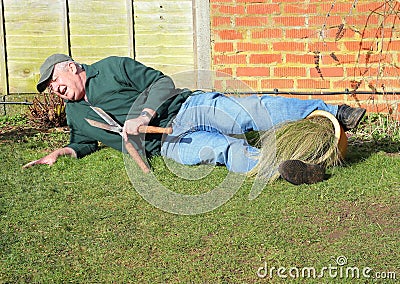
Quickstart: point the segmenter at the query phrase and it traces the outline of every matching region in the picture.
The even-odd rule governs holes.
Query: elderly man
[[[66,101],[66,111],[70,134],[70,143],[65,147],[54,151],[48,155],[29,164],[54,164],[59,156],[65,155],[80,158],[97,150],[99,141],[118,150],[122,151],[122,141],[120,135],[90,126],[84,118],[99,119],[90,106],[100,107],[110,115],[124,127],[124,140],[130,134],[137,135],[140,126],[147,125],[166,127],[172,123],[173,133],[167,136],[161,144],[161,135],[146,134],[139,143],[143,144],[146,154],[151,156],[160,154],[183,164],[192,165],[204,163],[226,165],[229,171],[246,173],[256,166],[259,150],[247,144],[245,140],[232,137],[230,134],[240,134],[253,130],[267,130],[283,122],[301,120],[317,109],[327,111],[334,115],[346,130],[356,127],[365,113],[364,109],[350,107],[346,105],[337,106],[325,104],[322,100],[303,100],[273,96],[252,96],[244,98],[229,97],[219,93],[206,93],[199,91],[193,92],[186,89],[176,89],[172,80],[161,72],[146,66],[130,58],[124,57],[108,57],[91,65],[79,64],[70,57],[62,54],[54,54],[47,58],[40,69],[41,76],[37,86],[38,92],[43,92],[46,88]],[[286,161],[279,168],[281,175],[293,184],[312,183],[323,180],[325,169],[317,165],[304,164],[300,161]]]

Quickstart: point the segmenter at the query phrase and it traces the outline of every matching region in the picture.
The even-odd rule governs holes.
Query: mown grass
[[[287,282],[327,283],[350,282],[344,275],[329,276],[327,270],[322,278],[292,278],[287,271],[291,268],[315,267],[318,274],[323,267],[339,267],[336,262],[339,256],[347,257],[347,264],[342,267],[372,268],[371,278],[361,277],[350,281],[358,283],[370,282],[387,283],[394,280],[372,279],[376,272],[395,272],[398,280],[400,276],[399,264],[400,166],[400,141],[393,135],[382,140],[368,139],[360,140],[360,132],[353,133],[346,165],[328,169],[329,180],[313,185],[293,186],[281,180],[266,186],[257,198],[250,201],[248,197],[254,179],[247,178],[236,194],[224,205],[210,212],[191,216],[177,215],[165,212],[151,205],[140,196],[132,185],[125,170],[123,156],[119,152],[106,148],[80,160],[62,158],[53,166],[39,166],[24,170],[20,167],[27,162],[45,155],[47,151],[63,145],[68,140],[67,133],[36,131],[9,119],[2,119],[0,142],[1,171],[0,190],[0,283],[7,283],[207,283],[279,283],[284,280],[277,275],[277,267],[286,267]],[[213,182],[223,178],[228,172],[223,168],[217,168],[212,177],[196,181],[187,181],[175,178],[164,168],[161,158],[153,162],[159,181],[168,187],[186,194],[213,187]],[[271,277],[259,278],[256,272],[266,264],[270,268],[275,267]]]

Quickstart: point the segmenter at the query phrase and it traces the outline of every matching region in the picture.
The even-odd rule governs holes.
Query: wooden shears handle
[[[131,156],[144,173],[148,173],[150,170],[142,159],[137,151],[134,147],[130,142],[125,142],[125,147],[130,156]]]
[[[172,128],[170,127],[165,128],[161,127],[151,126],[140,126],[139,129],[139,133],[146,133],[163,134],[171,134],[172,132]]]
[[[144,173],[148,173],[150,170],[142,159],[137,151],[134,147],[130,142],[125,142],[125,147],[127,151]],[[139,128],[139,132],[142,133],[148,133],[167,134],[171,134],[172,132],[172,128],[166,128],[151,126],[140,126]]]

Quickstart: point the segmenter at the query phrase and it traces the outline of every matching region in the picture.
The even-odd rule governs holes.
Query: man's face
[[[84,98],[85,94],[85,84],[82,78],[79,74],[77,67],[72,61],[66,67],[62,69],[55,67],[50,81],[48,86],[50,91],[55,94],[64,99],[72,101],[78,101]]]

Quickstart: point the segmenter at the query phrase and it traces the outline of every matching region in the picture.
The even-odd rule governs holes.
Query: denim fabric
[[[290,121],[295,121],[304,118],[316,109],[324,110],[336,115],[338,107],[326,104],[321,100],[304,100],[272,96],[252,96],[240,98],[234,97],[228,97],[220,93],[204,93],[188,98],[182,106],[172,124],[173,133],[167,136],[161,148],[161,154],[183,164],[189,165],[204,164],[225,164],[229,171],[244,173],[250,171],[258,162],[259,149],[250,146],[244,138],[239,135],[251,131],[268,130],[277,125]],[[229,136],[235,134],[235,137]]]

